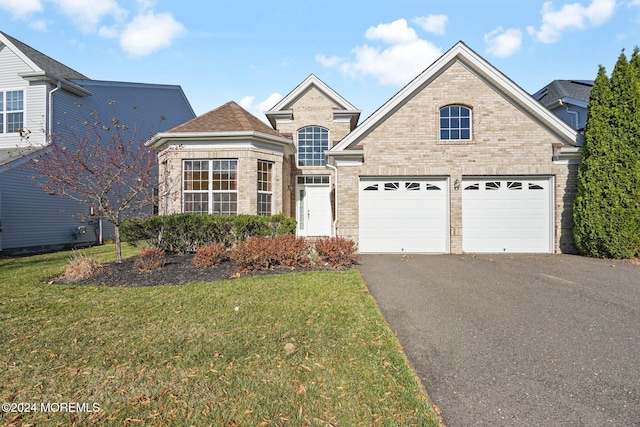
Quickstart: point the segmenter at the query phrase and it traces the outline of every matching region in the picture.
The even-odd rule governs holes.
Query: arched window
[[[467,107],[458,105],[453,105],[440,108],[440,140],[471,140],[471,109]]]
[[[324,152],[329,149],[329,133],[327,129],[317,126],[308,126],[298,130],[298,166],[324,166],[325,164]]]

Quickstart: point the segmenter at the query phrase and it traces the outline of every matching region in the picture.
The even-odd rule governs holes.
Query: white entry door
[[[448,253],[448,181],[444,178],[415,178],[385,177],[373,179],[362,178],[360,182],[359,195],[359,250],[364,253]]]
[[[320,183],[322,184],[298,184],[297,189],[297,209],[298,235],[306,237],[315,236],[331,236],[331,223],[332,219],[331,202],[330,198],[331,194],[329,184]]]
[[[500,177],[488,177],[479,179],[463,179],[462,193],[463,248],[464,252],[482,252],[497,253],[501,252],[540,253],[552,253],[552,197],[552,182],[551,178],[527,177],[516,177],[507,179]]]

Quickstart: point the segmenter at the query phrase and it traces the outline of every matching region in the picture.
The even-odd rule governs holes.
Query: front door
[[[309,184],[299,183],[297,187],[297,207],[298,235],[306,237],[315,236],[331,236],[331,217],[330,186],[327,179],[327,183],[313,184]]]

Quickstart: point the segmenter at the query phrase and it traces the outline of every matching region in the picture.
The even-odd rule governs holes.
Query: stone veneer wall
[[[409,100],[361,141],[365,151],[364,162],[361,166],[342,166],[339,171],[338,234],[358,241],[358,185],[360,176],[443,176],[449,178],[451,239],[450,248],[452,253],[462,253],[462,188],[456,190],[452,187],[456,179],[460,181],[467,176],[490,175],[513,175],[554,176],[555,215],[554,246],[556,252],[575,252],[572,234],[572,204],[576,189],[577,165],[556,164],[552,161],[553,145],[559,140],[540,123],[520,110],[478,76],[460,63],[456,62]],[[451,104],[460,104],[472,108],[472,140],[458,143],[440,142],[439,137],[439,108]]]

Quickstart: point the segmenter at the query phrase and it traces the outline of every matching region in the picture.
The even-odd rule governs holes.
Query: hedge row
[[[254,236],[265,237],[273,237],[285,234],[295,234],[296,226],[295,219],[280,215],[268,216],[246,215],[226,216],[190,214],[177,214],[165,216],[153,216],[126,220],[121,227],[121,234],[122,240],[133,244],[146,243],[168,252],[187,253],[196,252],[199,248],[219,242],[229,248]]]

